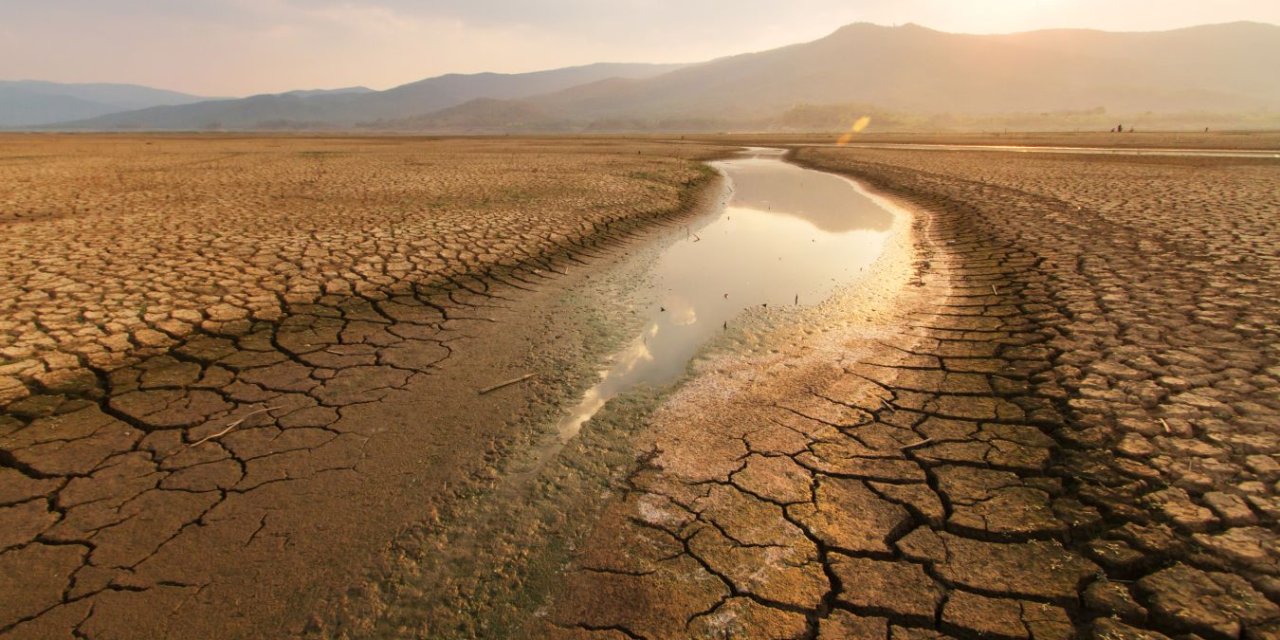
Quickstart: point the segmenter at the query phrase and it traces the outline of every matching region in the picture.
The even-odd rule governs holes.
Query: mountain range
[[[160,105],[183,105],[205,101],[211,98],[129,84],[67,84],[38,81],[25,80],[21,81],[0,81],[0,126],[32,126],[92,118],[108,114],[145,108]]]
[[[1280,110],[1280,74],[1275,73],[1271,61],[1280,60],[1280,25],[1240,22],[1156,32],[1124,33],[1068,29],[1001,35],[951,34],[915,25],[885,27],[862,23],[850,24],[817,41],[686,65],[601,64],[522,74],[443,75],[383,91],[294,92],[229,100],[160,104],[139,110],[66,118],[55,129],[352,129],[436,131],[541,131],[675,129],[702,130],[838,120],[851,111],[882,114],[881,122],[908,114],[973,118],[1019,113],[1152,114],[1193,113],[1268,113]]]
[[[609,78],[641,78],[660,74],[676,69],[678,65],[628,64],[599,63],[590,65],[519,74],[480,73],[476,74],[451,74],[430,78],[383,91],[340,90],[320,93],[296,92],[258,95],[240,99],[214,100],[185,105],[160,106],[114,114],[62,125],[58,128],[82,129],[202,130],[213,129],[310,129],[345,128],[407,118],[448,108],[476,99],[519,99],[560,90]]]

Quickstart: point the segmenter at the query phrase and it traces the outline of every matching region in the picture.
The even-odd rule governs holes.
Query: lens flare
[[[842,145],[846,144],[851,141],[854,136],[864,130],[870,124],[871,118],[867,114],[857,119],[850,128],[850,130],[841,135],[838,139],[837,144]]]

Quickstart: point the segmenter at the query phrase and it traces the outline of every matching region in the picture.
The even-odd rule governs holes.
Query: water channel
[[[641,385],[662,386],[677,379],[700,348],[750,308],[817,304],[830,296],[837,287],[853,279],[880,254],[894,215],[867,195],[855,182],[836,175],[803,168],[784,162],[782,150],[753,148],[734,158],[711,163],[728,181],[728,200],[712,214],[686,229],[684,238],[666,247],[656,258],[649,273],[653,289],[653,303],[644,310],[644,329],[610,359],[598,381],[557,425],[561,442],[568,440],[609,400]]]

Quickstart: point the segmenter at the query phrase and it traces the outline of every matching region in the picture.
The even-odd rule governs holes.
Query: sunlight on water
[[[647,327],[611,359],[598,381],[557,427],[562,440],[568,440],[612,398],[641,385],[661,386],[677,379],[700,348],[747,308],[815,304],[827,298],[839,285],[850,280],[878,256],[894,216],[859,191],[854,183],[844,178],[783,163],[780,151],[755,149],[736,159],[713,163],[729,180],[732,193],[726,206],[699,227],[687,229],[686,237],[662,251],[650,271],[656,302],[645,311]]]

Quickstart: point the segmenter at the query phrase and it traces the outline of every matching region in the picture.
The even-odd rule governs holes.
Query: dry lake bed
[[[860,139],[843,147],[815,137],[618,138],[460,138],[253,136],[3,135],[0,149],[0,638],[231,637],[912,638],[1265,640],[1280,637],[1280,163],[1275,136],[1151,136],[1120,151],[1103,136]]]

